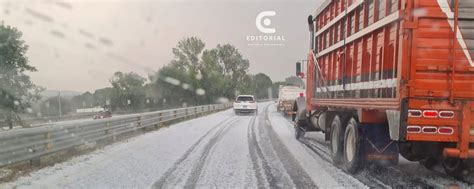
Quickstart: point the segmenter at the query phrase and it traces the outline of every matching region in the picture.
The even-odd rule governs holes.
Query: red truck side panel
[[[384,112],[388,110],[400,111],[402,116],[408,120],[401,128],[405,133],[403,140],[412,141],[429,141],[452,142],[457,144],[456,148],[445,149],[445,155],[459,157],[474,157],[474,151],[469,151],[469,143],[474,141],[473,121],[469,118],[473,115],[474,94],[474,1],[463,0],[334,0],[325,3],[317,11],[315,19],[315,46],[309,57],[308,69],[312,72],[308,77],[308,89],[311,89],[311,96],[308,95],[308,108],[315,111],[322,108],[362,110]]]

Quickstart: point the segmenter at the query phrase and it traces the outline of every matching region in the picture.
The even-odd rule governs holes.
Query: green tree
[[[243,57],[238,50],[238,49],[233,46],[229,44],[224,44],[226,45],[218,45],[215,50],[217,51],[218,62],[221,66],[224,74],[230,76],[232,80],[236,83],[237,83],[244,80],[247,74],[249,67],[249,60],[243,58]]]
[[[24,112],[30,105],[30,103],[40,99],[39,93],[44,89],[32,83],[29,76],[24,73],[27,72],[34,72],[38,69],[28,64],[28,59],[25,54],[29,48],[21,38],[22,33],[13,27],[9,26],[0,25],[0,95],[0,114],[3,114],[7,118],[7,122],[10,127],[12,127],[15,121],[22,126],[23,124],[18,114]]]
[[[162,103],[164,103],[163,105],[167,107],[175,107],[180,106],[184,103],[189,104],[196,104],[195,99],[195,91],[196,87],[192,85],[193,81],[192,77],[186,70],[180,69],[177,65],[173,64],[169,64],[161,68],[155,75],[155,82],[151,86],[155,88],[155,90],[159,91]]]
[[[148,108],[155,108],[159,99],[160,96],[157,90],[154,88],[152,83],[148,83],[144,85],[145,101],[145,107]]]
[[[143,87],[145,83],[146,79],[137,74],[133,72],[125,73],[119,72],[115,72],[113,76],[110,80],[110,82],[113,86],[114,92],[111,99],[111,109],[138,109],[143,108],[144,104],[145,96],[144,88]]]
[[[180,106],[183,104],[194,105],[206,103],[213,103],[222,98],[233,99],[238,91],[250,92],[254,93],[255,87],[250,86],[252,82],[252,78],[247,74],[249,66],[249,61],[242,56],[237,48],[229,44],[219,45],[212,49],[204,49],[205,45],[199,38],[192,37],[181,40],[173,50],[175,57],[171,62],[150,76],[151,83],[150,88],[157,93],[155,99],[159,102],[167,102],[162,104],[169,106]]]
[[[178,67],[182,69],[189,70],[192,72],[196,72],[199,68],[199,60],[200,62],[199,56],[202,52],[205,46],[205,43],[200,39],[196,37],[188,37],[190,38],[185,38],[178,42],[177,46],[176,47],[172,49],[173,55],[174,53],[175,59],[171,63]]]
[[[41,114],[44,116],[53,117],[57,117],[60,115],[59,108],[59,101],[61,101],[61,115],[65,115],[72,112],[73,111],[73,107],[70,100],[67,99],[62,97],[56,97],[58,96],[54,97],[51,97],[47,99],[40,104]]]
[[[202,67],[201,72],[205,78],[204,82],[207,89],[211,95],[207,97],[215,99],[221,97],[232,99],[238,93],[245,93],[252,94],[255,92],[253,86],[249,86],[252,81],[251,77],[247,74],[250,62],[241,55],[237,48],[229,44],[219,45],[215,48],[210,50],[204,50],[202,58]]]
[[[71,100],[71,104],[74,109],[86,108],[90,108],[96,106],[94,96],[93,94],[87,91],[87,92],[84,93],[80,95],[74,96]]]
[[[303,80],[300,78],[296,76],[289,76],[291,77],[287,77],[285,80],[286,85],[292,85],[296,86],[305,87],[304,84]]]
[[[108,87],[104,88],[95,90],[94,95],[93,93],[94,103],[95,106],[99,106],[105,108],[109,108],[111,100],[114,94],[114,88],[110,87]],[[106,103],[108,102],[109,104]]]
[[[236,89],[231,76],[224,71],[224,66],[219,55],[219,49],[212,49],[210,50],[204,50],[202,57],[202,65],[201,69],[202,79],[201,83],[205,88],[207,92],[207,96],[206,103],[212,103],[218,98],[233,98]]]
[[[259,73],[254,76],[254,82],[256,89],[256,94],[255,94],[258,99],[262,99],[270,97],[269,96],[269,93],[268,95],[269,89],[273,88],[272,87],[272,81],[268,75],[261,73]]]
[[[272,93],[274,98],[278,98],[279,92],[279,86],[282,85],[286,85],[286,83],[281,81],[277,81],[279,82],[274,82],[272,85]]]

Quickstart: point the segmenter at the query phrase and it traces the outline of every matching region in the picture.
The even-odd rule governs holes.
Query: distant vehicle
[[[233,105],[234,113],[238,115],[238,114],[243,113],[257,113],[258,111],[258,106],[254,96],[252,95],[239,95],[235,100]]]
[[[99,119],[110,118],[112,117],[112,113],[109,111],[102,111],[97,114],[93,116],[93,118],[94,120]]]
[[[299,97],[306,92],[305,91],[305,90],[297,86],[285,86],[281,85],[279,88],[279,94],[277,102],[277,110],[281,112],[288,113],[293,110],[293,105],[295,101],[295,99]]]
[[[84,108],[76,109],[76,113],[97,113],[106,111],[108,109],[106,109],[102,107],[94,107],[92,108]]]

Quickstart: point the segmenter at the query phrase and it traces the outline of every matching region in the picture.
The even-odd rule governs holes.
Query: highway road
[[[332,188],[336,187],[345,188],[435,187],[451,186],[469,187],[468,183],[458,181],[448,177],[438,171],[430,171],[415,163],[401,159],[400,165],[393,167],[385,167],[371,166],[354,175],[347,174],[331,164],[323,135],[319,133],[309,133],[300,141],[295,139],[291,122],[276,111],[275,104],[271,102],[259,103],[259,115],[235,115],[231,109],[206,116],[186,121],[124,141],[110,145],[88,154],[79,156],[65,162],[33,172],[12,182],[0,184],[0,188],[202,188]]]

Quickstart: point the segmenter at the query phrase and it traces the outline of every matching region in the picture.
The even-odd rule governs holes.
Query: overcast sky
[[[313,14],[317,7],[321,4],[321,0],[253,1],[184,0],[176,1],[136,0],[98,0],[64,1],[36,0],[10,1],[0,0],[0,18],[5,24],[16,27],[23,32],[23,38],[30,47],[27,55],[31,64],[37,68],[38,72],[28,73],[34,82],[51,90],[93,91],[99,88],[110,86],[109,79],[115,71],[136,72],[145,77],[173,60],[172,49],[180,39],[192,36],[200,37],[206,44],[206,48],[212,48],[219,44],[229,43],[237,47],[245,58],[250,59],[250,73],[263,72],[271,77],[273,81],[278,81],[294,74],[294,64],[297,60],[306,58],[309,38],[306,19],[309,14]],[[264,27],[275,28],[276,32],[272,34],[264,34],[256,28],[256,16],[263,11],[276,11],[276,16],[267,16],[271,22]],[[248,41],[248,36],[259,36],[261,35],[281,36],[285,41]]]

